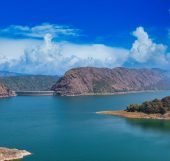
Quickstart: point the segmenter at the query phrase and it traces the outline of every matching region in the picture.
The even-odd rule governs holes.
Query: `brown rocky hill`
[[[165,71],[158,69],[132,69],[124,68],[120,67],[111,69],[107,68],[81,67],[83,68],[78,68],[72,69],[65,73],[65,75],[57,81],[57,82],[52,88],[52,90],[56,91],[55,94],[58,95],[64,96],[65,95],[69,96],[76,95],[81,95],[110,94],[118,92],[140,91],[147,90],[161,90],[170,89],[170,84],[167,77],[167,73]]]
[[[15,96],[15,92],[13,91],[12,91],[4,85],[2,84],[0,84],[0,98],[7,97]]]

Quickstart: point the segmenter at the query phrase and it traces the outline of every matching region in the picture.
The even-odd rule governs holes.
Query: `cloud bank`
[[[93,67],[107,67],[111,68],[121,66],[123,66],[129,62],[134,65],[133,67],[139,66],[146,67],[153,67],[170,68],[170,57],[167,51],[167,46],[163,44],[158,44],[153,41],[143,27],[137,27],[135,31],[131,34],[137,39],[132,43],[132,47],[129,49],[113,47],[102,44],[77,44],[67,41],[63,41],[63,35],[67,37],[68,36],[79,37],[79,30],[70,28],[65,26],[60,26],[52,24],[43,24],[41,25],[32,27],[24,26],[10,26],[4,29],[0,29],[0,70],[5,70],[18,72],[32,74],[45,74],[62,75],[63,73],[71,68],[80,67],[92,66]],[[60,41],[55,41],[55,37],[60,38]],[[14,38],[15,36],[19,36],[19,40]],[[11,37],[7,39],[7,35],[11,35]]]
[[[35,47],[26,49],[23,55],[18,59],[17,60],[13,59],[9,61],[3,61],[0,66],[1,71],[2,70],[6,70],[7,69],[11,71],[28,73],[41,74],[62,74],[67,70],[74,67],[83,67],[87,66],[104,67],[111,67],[122,66],[125,60],[127,59],[128,55],[128,50],[124,49],[114,48],[106,46],[102,44],[95,44],[85,45],[75,44],[68,42],[62,42],[56,43],[52,42],[52,35],[48,34],[47,33],[44,37],[44,41],[42,44]]]

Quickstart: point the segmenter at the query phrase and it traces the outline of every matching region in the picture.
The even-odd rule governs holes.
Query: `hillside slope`
[[[54,86],[53,84],[52,90],[56,91],[55,95],[74,95],[105,94],[109,94],[117,92],[137,91],[150,90],[159,90],[170,89],[170,84],[168,80],[166,75],[167,73],[159,69],[134,69],[122,68],[122,67],[110,69],[106,68],[102,68],[84,67],[85,68],[80,68],[72,69],[65,73],[65,74]]]
[[[51,86],[57,81],[59,77],[57,76],[52,76],[36,75],[28,76],[12,76],[0,77],[0,83],[2,83],[4,84],[11,89],[15,91],[37,91],[50,90]]]

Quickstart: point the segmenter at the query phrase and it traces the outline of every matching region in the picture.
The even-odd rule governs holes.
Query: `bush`
[[[127,107],[127,111],[130,112],[139,112],[140,110],[140,106],[142,105],[135,104],[131,104]]]
[[[132,104],[128,106],[126,111],[131,112],[141,112],[149,114],[155,114],[157,113],[164,114],[168,111],[170,111],[170,97],[166,97],[162,99],[163,100],[156,99],[152,101],[147,101],[143,103],[140,105],[136,104]]]

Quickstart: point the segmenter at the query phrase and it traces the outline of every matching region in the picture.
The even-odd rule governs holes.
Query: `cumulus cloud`
[[[139,66],[144,67],[151,67],[170,68],[170,54],[168,54],[166,45],[153,42],[153,41],[143,27],[137,27],[133,34],[136,39],[132,44],[131,49],[120,48],[108,46],[103,44],[77,44],[61,39],[59,42],[55,41],[55,37],[60,37],[60,35],[71,36],[78,36],[79,33],[78,30],[72,29],[69,27],[50,24],[44,24],[32,27],[24,26],[10,26],[4,29],[0,30],[0,70],[5,70],[24,73],[33,74],[54,74],[62,75],[63,73],[71,68],[80,67],[92,66],[93,67],[107,67],[111,68],[121,66],[130,66],[131,63],[133,67]],[[16,39],[15,36],[20,37]],[[8,36],[9,33],[10,39]]]
[[[0,57],[7,57],[9,59],[13,59],[18,58],[23,55],[24,51],[26,48],[35,47],[43,42],[39,40],[29,39],[18,39],[4,38],[0,38]]]
[[[52,42],[52,35],[48,34],[47,33],[44,37],[44,42],[40,45],[37,46],[33,48],[29,48],[25,50],[24,55],[19,58],[21,59],[8,61],[1,63],[0,68],[3,69],[5,68],[9,70],[13,70],[17,72],[31,73],[38,74],[62,74],[67,70],[74,67],[92,66],[95,67],[111,67],[122,66],[123,64],[126,60],[128,56],[128,50],[124,49],[110,47],[102,44],[93,44],[87,45],[83,44],[75,44],[67,42],[59,42],[61,43]]]
[[[7,37],[14,37],[31,38],[42,38],[47,34],[49,33],[50,34],[54,37],[67,36],[78,36],[80,31],[80,30],[72,28],[69,26],[64,26],[55,24],[43,23],[43,24],[35,26],[30,27],[30,26],[12,25],[9,26],[5,28],[1,28],[0,31],[0,36]]]
[[[136,38],[135,42],[134,42],[130,51],[130,54],[133,59],[138,63],[151,65],[151,66],[155,67],[155,66],[159,67],[159,66],[163,67],[161,65],[165,66],[169,65],[169,61],[167,58],[167,46],[160,44],[154,43],[147,33],[148,32],[145,32],[143,27],[139,27],[133,32],[133,36],[137,37]]]

